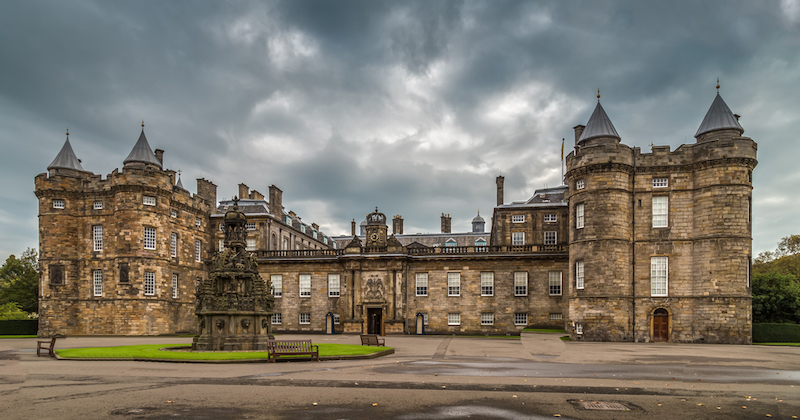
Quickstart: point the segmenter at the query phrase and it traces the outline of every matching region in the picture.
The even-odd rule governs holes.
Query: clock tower
[[[378,211],[376,206],[375,212],[371,213],[366,216],[367,223],[366,230],[366,239],[365,237],[366,246],[375,247],[383,247],[387,246],[387,234],[388,228],[386,224],[386,216]]]

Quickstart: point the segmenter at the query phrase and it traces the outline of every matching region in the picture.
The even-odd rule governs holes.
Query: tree
[[[793,276],[796,279],[800,279],[800,235],[791,235],[781,239],[775,251],[767,251],[760,253],[754,261],[753,268],[753,275],[773,273]]]
[[[25,312],[38,312],[39,275],[36,250],[28,248],[19,259],[13,255],[9,256],[6,261],[0,269],[0,305],[15,302]]]
[[[0,305],[0,320],[26,320],[30,318],[27,313],[21,310],[18,304],[14,302],[8,302],[8,303]]]
[[[774,273],[768,274],[758,274],[753,276],[752,290],[753,298],[752,306],[754,323],[762,323],[769,322],[773,323],[786,322],[796,323],[800,322],[800,283],[793,276]]]

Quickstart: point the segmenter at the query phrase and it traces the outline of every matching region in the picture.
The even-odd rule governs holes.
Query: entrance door
[[[654,312],[653,323],[653,342],[663,342],[668,341],[668,319],[669,321],[668,313],[665,309],[659,308]]]
[[[382,308],[367,308],[368,322],[368,334],[375,334],[382,335]]]

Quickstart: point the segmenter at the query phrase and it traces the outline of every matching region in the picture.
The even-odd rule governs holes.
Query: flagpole
[[[562,185],[564,185],[564,138],[562,138],[561,153],[561,160],[562,178]]]

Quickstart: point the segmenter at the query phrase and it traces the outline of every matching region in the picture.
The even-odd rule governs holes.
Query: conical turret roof
[[[68,137],[61,150],[51,164],[47,168],[48,170],[55,169],[70,169],[80,171],[84,171],[70,144]]]
[[[185,189],[181,181],[181,178],[179,173],[178,178],[176,185],[178,188],[182,189],[186,190]]]
[[[582,141],[600,137],[607,137],[621,139],[603,108],[599,101],[598,101],[597,105],[578,141]]]
[[[128,156],[122,163],[125,164],[136,162],[140,162],[154,165],[161,168],[161,164],[155,156],[146,138],[143,129],[136,144]]]
[[[719,94],[718,92],[715,98],[705,117],[695,135],[696,138],[703,134],[716,130],[727,129],[736,129],[743,133],[744,129],[739,123],[737,119]]]

